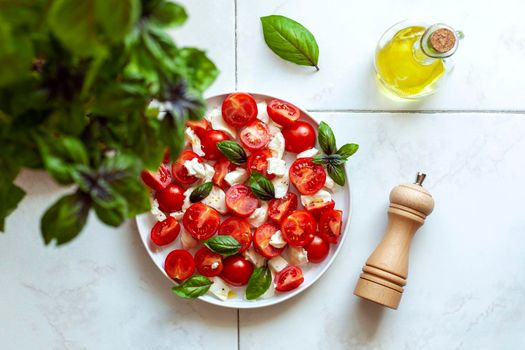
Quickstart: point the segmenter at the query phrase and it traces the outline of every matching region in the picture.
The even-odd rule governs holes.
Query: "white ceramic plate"
[[[237,295],[233,298],[223,301],[210,294],[199,297],[203,301],[220,306],[232,308],[257,308],[277,304],[293,297],[305,290],[321,277],[330,266],[339,252],[343,247],[347,235],[350,218],[351,203],[350,194],[350,188],[348,180],[344,187],[336,186],[333,194],[333,198],[336,203],[336,209],[343,209],[343,221],[342,234],[338,245],[331,245],[329,256],[322,262],[318,264],[307,263],[307,265],[301,266],[305,279],[302,285],[296,289],[289,292],[282,293],[276,292],[275,295],[267,299],[261,299],[254,301],[249,301],[244,299],[244,287],[236,288],[232,288]],[[164,270],[164,261],[169,252],[173,250],[181,247],[180,237],[176,239],[173,243],[162,247],[158,247],[151,242],[149,238],[151,228],[156,223],[156,219],[150,212],[137,216],[136,220],[140,236],[148,253],[163,275],[172,281],[166,274]],[[220,108],[222,102],[228,94],[215,96],[207,99],[208,109]],[[268,102],[275,98],[267,95],[255,94],[250,94],[259,102],[264,101]],[[304,120],[317,127],[318,123],[304,111],[302,110],[302,115],[300,120]],[[284,158],[287,163],[287,168],[295,158],[295,154],[285,154]],[[290,184],[290,191],[296,192],[294,186]]]

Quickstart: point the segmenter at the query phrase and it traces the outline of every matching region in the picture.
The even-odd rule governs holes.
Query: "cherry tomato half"
[[[297,209],[298,204],[298,200],[297,195],[289,191],[283,198],[270,200],[269,204],[268,211],[269,218],[278,224],[281,224],[283,219],[289,215],[293,211]]]
[[[305,210],[309,212],[316,220],[319,220],[323,213],[328,210],[334,209],[335,205],[335,203],[332,199],[330,202],[316,203],[315,203],[305,206]]]
[[[275,277],[275,281],[276,285],[275,289],[278,291],[283,292],[292,290],[300,286],[304,281],[304,279],[302,271],[299,267],[295,266],[288,266],[279,272]]]
[[[289,126],[293,125],[296,120],[300,118],[301,112],[297,107],[290,103],[281,100],[273,99],[267,106],[267,111],[270,118],[276,123],[282,126]]]
[[[197,251],[195,255],[195,264],[198,271],[201,275],[208,277],[212,277],[217,276],[221,273],[223,268],[223,264],[221,255],[213,252],[206,247],[203,247]]]
[[[342,217],[342,210],[328,210],[322,214],[319,223],[319,235],[326,241],[333,244],[337,243],[341,233]]]
[[[189,120],[187,121],[186,126],[192,129],[199,138],[203,138],[205,134],[208,129],[210,129],[210,124],[206,119],[202,119],[198,121],[193,121]]]
[[[323,261],[328,255],[330,247],[328,243],[319,236],[315,236],[313,240],[307,245],[303,248],[307,251],[308,261],[314,263],[319,263]]]
[[[324,186],[326,179],[326,173],[324,169],[321,165],[313,163],[311,158],[298,158],[291,166],[289,172],[290,180],[301,194],[306,195],[311,195],[319,191]]]
[[[165,220],[156,223],[151,230],[150,235],[151,241],[157,245],[160,246],[166,245],[173,242],[176,239],[180,232],[180,226],[176,219],[168,215]]]
[[[257,171],[265,176],[270,179],[273,179],[275,176],[275,174],[268,174],[267,169],[268,171],[268,158],[272,157],[272,153],[269,149],[265,149],[260,151],[252,153],[248,158],[247,165],[247,170],[251,172],[253,170]]]
[[[223,268],[222,272],[220,276],[225,281],[230,284],[234,286],[242,286],[247,284],[253,272],[254,268],[253,264],[240,255],[234,255],[223,260]]]
[[[172,164],[172,170],[173,176],[176,181],[177,182],[182,185],[188,185],[192,184],[198,180],[197,177],[188,175],[188,171],[184,165],[184,162],[197,158],[198,162],[201,163],[203,162],[202,158],[195,153],[189,150],[184,150],[181,154],[177,160],[177,161]]]
[[[246,93],[232,93],[224,101],[222,105],[222,115],[225,122],[230,125],[237,128],[241,127],[250,123],[256,119],[258,112],[257,105],[252,96]]]
[[[154,197],[158,200],[159,208],[163,211],[168,213],[181,210],[184,199],[184,190],[176,184],[172,183],[165,188],[156,192]]]
[[[219,130],[208,130],[205,134],[201,139],[201,148],[204,153],[204,158],[210,160],[216,160],[223,156],[223,155],[217,147],[217,143],[230,139],[230,136],[226,132]]]
[[[251,192],[250,188],[242,184],[238,184],[229,188],[226,192],[226,197],[225,201],[226,205],[230,212],[238,216],[243,217],[248,217],[257,209],[259,202],[255,195]]]
[[[255,151],[260,150],[266,147],[270,141],[270,137],[269,130],[267,126],[264,122],[260,121],[254,121],[254,122],[243,128],[240,133],[239,137],[242,145],[251,151]]]
[[[285,141],[285,150],[294,153],[299,153],[314,147],[316,139],[316,134],[314,129],[309,123],[302,121],[296,121],[291,126],[283,128],[282,133],[284,137]]]
[[[221,235],[228,235],[232,237],[240,243],[241,247],[239,253],[246,251],[250,246],[252,242],[252,238],[250,226],[249,222],[245,219],[240,218],[236,217],[230,217],[224,221],[220,224],[218,234]]]
[[[164,269],[168,276],[173,279],[179,282],[183,281],[190,277],[194,273],[195,269],[195,263],[192,255],[186,250],[179,249],[173,251],[169,253],[165,260]]]
[[[279,230],[279,228],[272,224],[266,223],[257,228],[254,234],[253,240],[255,249],[257,252],[266,258],[270,259],[275,257],[279,255],[283,252],[285,248],[276,248],[270,245],[270,240],[273,234]]]
[[[143,170],[141,173],[141,179],[147,186],[156,191],[163,189],[171,183],[172,179],[170,170],[168,165],[163,162],[155,173],[149,170]]]
[[[213,236],[219,227],[220,221],[220,214],[214,209],[202,203],[198,202],[189,207],[184,214],[183,221],[184,228],[190,233],[193,238],[200,240],[204,240]]]
[[[235,168],[235,164],[231,163],[227,158],[223,157],[218,159],[214,166],[214,170],[215,172],[212,181],[214,184],[225,190],[230,186],[224,179],[227,173]]]
[[[303,210],[297,210],[286,217],[281,224],[281,232],[284,240],[292,246],[299,246],[303,247],[312,241],[316,231],[317,223],[311,214]]]

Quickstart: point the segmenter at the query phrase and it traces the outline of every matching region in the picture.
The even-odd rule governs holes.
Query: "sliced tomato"
[[[234,170],[236,166],[232,163],[227,159],[227,158],[223,157],[218,159],[214,166],[214,170],[215,172],[212,181],[214,184],[225,190],[230,186],[224,179],[228,172]]]
[[[165,271],[169,277],[179,282],[183,281],[190,277],[195,271],[195,263],[192,255],[186,250],[179,249],[173,251],[169,253],[165,260],[165,264],[164,265]]]
[[[313,163],[311,158],[299,158],[290,166],[289,173],[290,180],[301,194],[306,195],[311,195],[319,191],[324,186],[326,179],[326,173],[324,169],[321,165]]]
[[[267,106],[267,111],[270,118],[276,123],[282,126],[289,126],[293,125],[296,120],[300,117],[301,113],[298,107],[290,103],[283,101],[275,99],[269,102]]]
[[[268,211],[269,218],[278,224],[281,224],[283,219],[289,215],[293,211],[297,209],[298,204],[298,200],[297,195],[289,191],[283,198],[270,200],[269,204]]]
[[[186,122],[187,127],[191,128],[199,138],[203,138],[207,130],[211,127],[209,122],[205,119],[202,119],[198,121],[192,121],[190,120]]]
[[[221,255],[213,252],[206,247],[203,247],[197,251],[194,258],[196,267],[199,273],[204,276],[209,277],[219,276],[223,268],[223,264]]]
[[[222,108],[222,115],[225,122],[233,127],[238,128],[253,122],[256,118],[258,113],[257,105],[253,97],[246,93],[232,93],[223,101]]]
[[[247,284],[253,272],[254,268],[253,264],[242,256],[240,255],[235,255],[227,258],[223,260],[223,268],[222,272],[220,276],[225,281],[230,284],[234,286],[242,286]]]
[[[184,198],[184,190],[176,184],[172,183],[165,188],[156,192],[155,195],[155,199],[158,201],[159,207],[163,212],[169,213],[181,210],[183,204]]]
[[[282,221],[281,228],[281,233],[285,241],[292,246],[299,246],[303,247],[311,242],[316,232],[317,224],[312,215],[306,211],[302,210],[298,210],[293,212]]]
[[[305,210],[309,212],[316,220],[319,220],[321,216],[325,211],[329,210],[334,209],[336,203],[332,200],[329,202],[315,203],[305,206]]]
[[[279,229],[278,227],[270,223],[266,223],[257,228],[254,234],[253,241],[255,249],[257,252],[266,258],[269,259],[273,258],[279,255],[283,252],[285,248],[277,248],[271,245],[270,244],[270,240],[273,234],[275,234]]]
[[[176,219],[168,215],[165,220],[156,223],[151,230],[150,235],[151,241],[157,245],[160,246],[166,245],[172,243],[176,239],[180,232],[180,226]]]
[[[268,158],[272,157],[272,152],[268,149],[264,149],[253,153],[248,157],[247,166],[247,170],[251,172],[253,170],[257,171],[270,179],[276,178],[274,174],[268,174]]]
[[[264,122],[257,120],[242,129],[239,136],[242,145],[248,149],[252,151],[262,150],[260,149],[266,148],[270,140],[270,136],[268,127]]]
[[[197,177],[188,175],[188,172],[183,162],[197,158],[199,163],[203,163],[202,158],[192,151],[186,150],[182,152],[177,161],[172,164],[172,171],[174,179],[181,185],[188,185],[192,184],[198,180]]]
[[[314,147],[316,140],[316,134],[314,129],[309,123],[302,121],[296,121],[291,126],[283,128],[282,131],[285,141],[285,150],[294,153],[299,153]]]
[[[307,252],[308,261],[312,263],[319,263],[323,261],[328,256],[330,247],[328,242],[327,242],[319,236],[315,236],[313,240],[304,248]]]
[[[220,222],[220,214],[213,208],[199,202],[192,205],[185,211],[183,218],[183,224],[185,229],[190,233],[193,238],[200,240],[204,240],[213,236],[218,229]]]
[[[210,160],[217,160],[223,156],[222,152],[217,148],[217,143],[230,139],[230,136],[226,132],[219,130],[209,130],[205,132],[205,135],[201,139],[201,148],[204,153],[204,158]]]
[[[319,235],[326,241],[333,244],[336,244],[341,234],[342,218],[342,210],[328,210],[323,213],[320,219],[319,224]]]
[[[257,208],[259,204],[259,201],[251,191],[249,187],[239,184],[229,188],[226,192],[226,200],[225,198],[226,205],[230,212],[238,216],[243,217],[247,217],[251,215]]]
[[[228,218],[220,224],[218,232],[219,235],[228,235],[232,237],[238,241],[241,246],[239,253],[246,251],[250,246],[252,242],[252,238],[250,226],[249,222],[246,219],[235,217]]]
[[[141,179],[147,186],[156,191],[161,190],[168,186],[172,180],[171,173],[168,165],[163,162],[155,173],[149,170],[143,170],[141,173]]]
[[[300,286],[304,281],[304,279],[302,271],[299,267],[295,266],[288,266],[280,271],[275,277],[274,281],[276,285],[275,289],[278,291],[283,292],[292,290]]]

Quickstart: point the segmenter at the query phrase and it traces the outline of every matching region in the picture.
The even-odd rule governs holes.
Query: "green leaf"
[[[9,69],[0,69],[0,87],[25,79],[29,78],[30,69],[33,57],[33,49],[31,41],[27,36],[21,35],[17,35],[13,32],[12,27],[5,23],[3,18],[0,18],[0,67],[9,67]]]
[[[273,183],[263,175],[256,171],[251,171],[250,179],[249,181],[251,190],[253,194],[257,197],[262,200],[272,200],[275,196],[275,191]]]
[[[77,236],[85,225],[88,215],[90,207],[90,202],[88,198],[80,193],[68,195],[61,198],[50,207],[45,213],[41,220],[41,231],[46,245],[55,239],[57,246],[69,242]]]
[[[179,154],[181,153],[184,146],[185,117],[176,117],[171,113],[167,113],[164,118],[161,122],[159,133],[160,140],[164,141],[164,145],[167,145],[169,149],[171,160],[174,161],[178,158]]]
[[[138,178],[128,177],[127,178],[112,182],[111,184],[112,188],[126,200],[127,204],[127,218],[131,218],[139,214],[149,211],[151,206],[150,201],[150,196],[149,192]]]
[[[337,152],[337,154],[341,155],[342,158],[346,160],[347,159],[351,156],[356,153],[359,148],[359,145],[351,143],[352,144],[346,144],[341,147]]]
[[[346,177],[344,167],[344,165],[334,165],[328,164],[327,167],[327,172],[329,176],[333,179],[335,183],[341,186],[344,186]]]
[[[190,202],[195,203],[201,201],[207,197],[211,192],[213,188],[213,183],[211,182],[207,182],[200,185],[194,189],[190,195]]]
[[[335,136],[331,128],[326,123],[322,121],[319,125],[318,132],[318,140],[322,150],[328,155],[335,153],[337,149]]]
[[[217,143],[217,147],[226,157],[231,162],[237,165],[240,165],[246,163],[247,157],[245,150],[235,141],[228,140]]]
[[[193,299],[203,295],[208,291],[212,283],[209,279],[203,276],[199,275],[194,275],[179,285],[172,288],[173,293],[174,293],[180,297],[189,299]]]
[[[341,155],[337,154],[328,155],[324,154],[317,154],[312,158],[312,162],[316,164],[325,165],[325,166],[330,164],[335,166],[336,165],[344,165],[345,161],[346,161]]]
[[[97,36],[96,28],[97,28],[95,8],[97,0],[85,0],[81,1],[75,0],[57,0],[52,3],[48,16],[48,23],[56,37],[70,50],[74,53],[80,56],[105,56],[107,51],[104,45]]]
[[[206,56],[205,52],[194,48],[183,48],[178,51],[175,59],[177,64],[184,73],[187,81],[193,88],[202,92],[208,88],[215,80],[219,76],[219,71],[213,62]]]
[[[10,215],[16,208],[25,195],[25,191],[16,185],[12,183],[5,181],[8,179],[2,179],[0,182],[0,231],[4,232],[5,226],[5,221],[6,217]]]
[[[101,26],[104,30],[105,34],[114,42],[118,42],[125,37],[139,18],[140,10],[140,0],[96,0],[96,17]]]
[[[258,298],[264,294],[270,287],[272,282],[272,278],[270,270],[267,266],[264,266],[255,268],[249,280],[246,290],[246,300],[254,300]]]
[[[104,223],[108,225],[113,227],[117,227],[121,225],[127,217],[126,206],[116,206],[112,208],[105,208],[94,202],[93,207],[98,218]]]
[[[214,252],[221,255],[226,256],[230,256],[238,253],[241,247],[240,243],[232,237],[228,235],[219,235],[210,238],[204,241],[204,245]]]
[[[184,24],[188,17],[186,11],[183,6],[178,4],[167,1],[162,1],[154,7],[152,11],[151,17],[157,25],[168,27],[176,26],[180,26]]]
[[[283,59],[300,65],[313,66],[319,71],[318,64],[319,49],[316,41],[311,32],[299,23],[286,17],[277,15],[261,17],[263,29],[264,38],[269,48],[276,54]]]

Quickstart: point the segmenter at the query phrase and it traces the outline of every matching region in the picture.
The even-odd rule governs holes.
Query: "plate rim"
[[[344,230],[340,241],[326,264],[313,279],[312,279],[303,287],[287,293],[280,298],[273,298],[254,300],[255,301],[243,300],[241,305],[230,305],[227,300],[223,301],[206,294],[195,299],[197,300],[217,306],[234,309],[255,309],[275,305],[286,301],[302,293],[316,283],[326,272],[332,265],[342,248],[346,240],[349,231],[353,210],[352,198],[353,199],[350,182],[348,180],[348,170],[345,166],[345,173],[347,181],[348,190],[347,191],[349,208]],[[143,217],[149,215],[149,212],[138,214],[135,218],[135,222],[139,236],[145,249],[155,266],[164,276],[168,280],[176,287],[177,283],[168,277],[165,272],[155,261],[146,241],[140,232],[139,221]],[[281,99],[267,94],[242,91],[262,100],[278,99],[287,102],[287,100]],[[223,93],[214,95],[204,98],[207,104],[209,100],[222,99],[233,93],[241,91],[233,91],[235,92]],[[301,112],[312,120],[315,124],[318,130],[319,122],[314,118],[304,109],[298,107]]]

